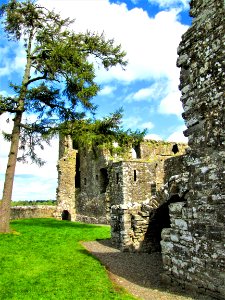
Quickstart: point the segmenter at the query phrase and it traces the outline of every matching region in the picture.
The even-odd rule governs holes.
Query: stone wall
[[[57,210],[55,216],[62,219],[62,214],[67,212],[71,220],[81,221],[91,223],[110,223],[110,209],[112,205],[128,203],[139,203],[149,200],[163,184],[164,170],[164,161],[169,157],[175,157],[183,153],[187,145],[178,143],[179,151],[176,155],[173,151],[174,143],[159,141],[144,141],[134,149],[130,148],[125,153],[112,155],[110,151],[101,146],[94,149],[90,149],[78,146],[79,149],[73,149],[74,144],[69,137],[60,137],[59,154],[58,171]]]
[[[173,154],[172,149],[174,144],[162,142],[149,141],[140,145],[145,151],[145,157],[149,160],[135,159],[131,161],[122,161],[112,164],[112,168],[110,171],[109,192],[111,207],[111,237],[114,244],[123,251],[134,251],[149,252],[160,251],[160,247],[161,232],[164,227],[170,226],[168,205],[169,201],[180,201],[186,192],[186,184],[187,177],[186,170],[184,166],[184,155],[179,155],[185,152],[187,145],[182,144],[179,153]],[[167,201],[167,205],[162,205]]]
[[[57,167],[58,171],[58,177],[57,200],[57,208],[55,213],[55,217],[59,219],[70,220],[75,221],[76,217],[75,204],[75,185],[76,165],[76,161],[77,151],[73,149],[73,143],[70,137],[68,136],[66,137],[60,137],[59,152],[59,159]]]
[[[56,206],[42,205],[35,205],[31,206],[15,206],[11,207],[11,220],[17,219],[34,218],[50,218],[54,217],[54,213],[56,209]]]
[[[184,109],[183,117],[187,126],[186,134],[190,148],[186,160],[186,164],[188,172],[187,191],[183,200],[179,203],[173,203],[169,205],[171,227],[163,230],[161,243],[165,273],[162,278],[170,284],[179,284],[186,288],[191,288],[219,299],[225,299],[225,173],[224,169],[225,155],[225,88],[224,65],[225,53],[224,49],[225,35],[225,4],[223,0],[196,0],[191,2],[190,14],[194,17],[192,27],[184,34],[178,50],[179,55],[178,66],[181,67],[180,84],[182,95],[181,99]]]
[[[85,222],[90,223],[109,223],[109,202],[107,190],[108,184],[108,161],[109,153],[106,149],[98,148],[97,147],[93,150],[87,149],[83,147],[79,149],[79,159],[80,163],[79,167],[80,175],[80,181],[76,187],[76,220]]]

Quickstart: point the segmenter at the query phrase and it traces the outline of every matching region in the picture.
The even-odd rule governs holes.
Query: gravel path
[[[201,300],[210,300],[213,299],[206,296],[189,294],[177,288],[170,288],[163,286],[160,280],[160,273],[162,273],[162,261],[160,253],[154,253],[150,254],[144,253],[136,253],[120,252],[119,250],[112,246],[110,240],[98,240],[100,241],[82,242],[82,245],[91,253],[102,262],[109,272],[110,279],[114,281],[118,285],[123,287],[137,298],[145,300],[186,300],[190,299]]]

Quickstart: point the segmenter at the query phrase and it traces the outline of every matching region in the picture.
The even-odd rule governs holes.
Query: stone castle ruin
[[[188,147],[183,144],[174,144],[163,142],[145,141],[122,157],[113,155],[105,148],[96,148],[94,152],[83,148],[74,149],[73,142],[69,137],[61,138],[58,168],[59,178],[57,197],[58,204],[56,214],[57,218],[97,223],[110,223],[113,243],[123,251],[143,251],[148,252],[161,251],[163,260],[164,272],[161,277],[163,281],[173,285],[179,285],[186,289],[193,289],[217,299],[225,299],[225,171],[224,167],[225,157],[225,79],[224,75],[225,51],[225,0],[191,0],[190,5],[190,13],[193,18],[193,24],[183,36],[178,51],[179,56],[177,64],[181,69],[180,80],[181,99],[184,110],[183,117],[187,127],[185,134],[188,138]]]

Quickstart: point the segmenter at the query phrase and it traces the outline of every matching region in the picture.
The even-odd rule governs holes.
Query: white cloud
[[[191,1],[187,0],[147,0],[152,4],[157,4],[161,7],[163,8],[180,7],[185,8],[183,9],[188,9],[189,7],[189,2]]]
[[[150,18],[145,10],[138,8],[128,10],[125,4],[110,4],[108,0],[95,1],[91,0],[82,0],[70,1],[60,0],[56,1],[52,0],[47,1],[38,1],[51,8],[55,7],[56,11],[61,11],[62,17],[68,17],[75,18],[76,21],[73,27],[75,31],[86,31],[87,29],[101,33],[103,30],[108,38],[115,38],[116,43],[121,43],[122,47],[127,53],[127,58],[129,62],[125,72],[119,67],[114,67],[107,72],[101,67],[96,73],[99,82],[109,82],[114,79],[126,82],[130,82],[134,80],[138,80],[165,77],[172,78],[176,75],[176,67],[177,49],[181,36],[188,27],[182,24],[177,20],[178,10],[162,11],[157,14],[154,18]]]
[[[177,90],[171,90],[173,91],[169,92],[165,98],[163,98],[158,107],[158,112],[162,114],[173,114],[180,118],[181,118],[181,114],[183,111],[182,102],[181,104],[180,97],[180,92]]]
[[[149,130],[153,128],[154,128],[154,124],[151,122],[144,122],[146,123],[142,123],[139,127],[142,129],[146,129],[145,128]]]
[[[26,54],[23,47],[22,42],[18,42],[16,46],[16,48],[14,44],[14,48],[11,43],[10,45],[13,47],[7,47],[0,48],[0,77],[3,76],[7,76],[15,72],[17,73],[21,73],[21,75],[24,69],[26,61]]]
[[[146,140],[158,140],[156,141],[162,140],[162,137],[160,135],[152,133],[153,134],[148,134],[143,138]]]
[[[77,1],[60,0],[56,1],[52,0],[47,1],[39,0],[45,5],[60,11],[63,17],[68,17],[75,18],[76,21],[73,27],[75,31],[86,31],[87,29],[100,33],[104,31],[107,38],[115,38],[116,43],[121,43],[122,47],[127,53],[128,65],[125,72],[119,67],[113,67],[109,71],[105,71],[102,67],[96,70],[97,79],[100,84],[108,84],[112,81],[117,80],[121,83],[130,84],[137,80],[144,80],[154,82],[151,86],[141,89],[135,93],[128,95],[125,100],[128,102],[145,100],[150,101],[156,99],[161,101],[157,111],[163,114],[172,114],[179,116],[183,110],[179,98],[178,86],[179,78],[179,71],[176,66],[177,54],[177,50],[182,34],[187,30],[188,26],[181,24],[178,19],[179,9],[171,9],[167,11],[161,11],[152,18],[148,16],[147,12],[140,8],[128,9],[125,3],[119,4],[111,3],[107,0],[96,1],[90,0],[75,0]],[[161,5],[167,5],[170,1],[157,1]],[[107,87],[101,94],[109,93],[110,89]],[[172,1],[173,5],[182,3],[182,1]],[[188,1],[183,1],[184,6],[185,4]]]
[[[186,128],[185,126],[181,126],[177,128],[176,131],[173,132],[167,139],[167,141],[172,142],[181,142],[186,143],[188,142],[188,138],[184,136],[183,132]]]
[[[139,117],[131,116],[132,117],[124,118],[122,123],[124,124],[122,124],[126,129],[131,128],[137,128],[139,123],[140,125],[142,121],[143,120]]]
[[[126,97],[125,101],[129,102],[136,101],[145,101],[160,100],[161,98],[167,94],[168,86],[168,80],[167,80],[163,78],[153,83],[148,87],[147,88],[143,88],[134,93],[131,94]]]
[[[108,85],[104,86],[101,90],[98,95],[104,96],[109,95],[113,95],[113,93],[116,89],[116,88],[115,86],[111,86]]]

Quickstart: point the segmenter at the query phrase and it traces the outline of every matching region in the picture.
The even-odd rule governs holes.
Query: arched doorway
[[[166,202],[160,206],[153,212],[151,214],[149,218],[149,223],[147,231],[145,235],[143,243],[141,249],[142,247],[145,252],[153,253],[151,252],[161,252],[161,245],[160,245],[162,229],[171,227],[170,223],[169,208],[169,204],[177,202],[181,202],[185,201],[183,197],[178,197],[180,196],[176,194],[176,195],[171,196],[171,198]]]
[[[71,220],[71,215],[68,210],[63,210],[62,214],[61,217],[62,215],[62,220],[72,221]]]

